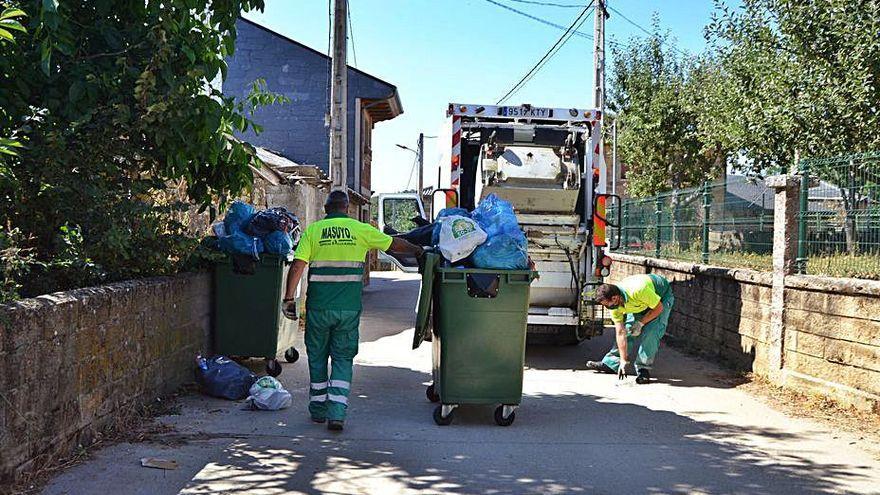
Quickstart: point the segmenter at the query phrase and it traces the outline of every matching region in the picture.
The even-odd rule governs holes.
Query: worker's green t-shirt
[[[325,218],[308,226],[300,239],[294,258],[307,262],[309,266],[306,304],[308,309],[327,310],[354,310],[358,311],[362,309],[361,295],[363,287],[364,262],[367,252],[372,249],[380,249],[386,251],[392,243],[392,238],[370,225],[358,221],[343,214],[328,214]]]
[[[637,314],[649,309],[655,308],[661,300],[670,290],[669,283],[666,279],[658,275],[649,274],[645,275],[635,275],[625,278],[615,285],[622,291],[625,303],[610,312],[612,321],[617,323],[624,322],[627,314]]]

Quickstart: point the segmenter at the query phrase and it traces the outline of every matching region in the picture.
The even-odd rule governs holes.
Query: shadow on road
[[[717,422],[699,421],[674,413],[631,404],[609,402],[606,398],[590,395],[526,395],[517,423],[508,429],[491,425],[491,409],[475,407],[463,409],[451,427],[435,427],[429,418],[433,406],[423,400],[421,383],[429,379],[427,374],[396,367],[374,367],[358,370],[365,382],[411,383],[394,394],[403,396],[399,409],[382,417],[372,417],[368,400],[357,407],[355,426],[343,436],[333,436],[319,429],[314,435],[252,437],[234,442],[218,459],[205,467],[182,493],[395,493],[590,493],[747,493],[756,495],[786,493],[811,494],[841,493],[842,483],[865,482],[870,472],[867,466],[816,462],[808,458],[809,451],[788,450],[783,454],[769,454],[752,446],[756,440],[794,441],[796,436],[778,429],[737,427]],[[388,435],[389,426],[397,422],[406,423],[407,435]]]

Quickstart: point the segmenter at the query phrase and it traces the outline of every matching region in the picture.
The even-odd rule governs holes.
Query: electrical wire
[[[349,7],[347,10],[348,21],[351,44],[354,66],[357,67],[357,58],[355,46],[355,42],[352,24],[351,15],[351,6],[349,3]]]
[[[568,31],[564,26],[554,23],[519,10],[494,0],[486,0],[487,2],[533,20],[541,23],[564,31]],[[575,35],[588,39],[593,39],[592,35],[583,32],[577,31]],[[592,0],[589,5],[592,5]]]
[[[555,49],[545,61],[538,66],[536,70],[523,81],[520,85],[508,98],[512,97],[516,94],[531,81],[534,76],[538,74],[544,67],[548,63],[549,63],[562,48],[572,36],[570,33],[568,39]],[[577,27],[579,27],[585,22],[589,19],[589,14],[580,21]]]
[[[404,190],[409,190],[411,184],[413,180],[414,173],[416,169],[416,166],[418,162],[418,156],[413,157],[413,162],[411,168],[411,172],[410,172],[408,181]]]
[[[531,0],[510,0],[510,1],[519,3],[536,5],[557,7],[566,8],[583,8],[585,4],[564,4],[547,2],[543,2]]]
[[[502,97],[497,100],[496,104],[501,104],[518,91],[532,75],[538,71],[545,63],[550,58],[558,51],[557,48],[562,46],[569,41],[575,32],[575,28],[581,24],[588,16],[586,15],[590,8],[593,4],[595,0],[591,0],[590,4],[586,6],[554,44],[534,66]],[[486,0],[492,3],[497,3],[493,0]]]
[[[653,32],[642,26],[629,18],[618,10],[610,6],[606,6],[606,8],[612,11],[633,26],[645,33],[650,37],[654,37],[656,33]],[[667,43],[663,40],[662,44],[665,44],[669,47],[683,55],[688,55],[688,53],[681,49],[673,45]]]
[[[326,91],[327,113],[324,115],[329,123],[329,118],[332,112],[331,87],[333,64],[331,49],[332,43],[333,22],[332,21],[332,0],[327,0],[328,12],[328,39],[327,48],[328,66],[326,84]]]

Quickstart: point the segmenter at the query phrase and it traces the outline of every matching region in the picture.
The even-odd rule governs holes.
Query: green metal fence
[[[773,190],[764,185],[763,180],[740,176],[729,176],[725,180],[705,183],[701,187],[675,190],[647,198],[626,200],[620,205],[622,224],[619,230],[610,232],[613,240],[619,234],[621,242],[617,252],[711,264],[767,269],[771,265],[773,226]],[[610,218],[614,218],[617,211],[610,211]]]
[[[798,272],[803,273],[844,277],[867,278],[880,278],[880,152],[821,159],[804,159],[799,164],[799,171],[802,178],[800,200],[798,254]]]

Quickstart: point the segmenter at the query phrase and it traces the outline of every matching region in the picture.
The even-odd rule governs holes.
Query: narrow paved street
[[[367,291],[352,405],[345,432],[339,436],[309,422],[306,410],[308,379],[304,361],[286,367],[281,379],[294,395],[294,407],[278,412],[242,411],[240,404],[193,395],[184,399],[181,414],[160,419],[174,430],[151,443],[115,445],[97,452],[93,459],[58,476],[43,492],[47,494],[206,494],[211,493],[288,494],[568,493],[607,494],[668,493],[778,494],[783,493],[880,493],[880,460],[850,444],[856,439],[813,422],[786,417],[729,384],[723,371],[712,365],[663,347],[656,372],[659,382],[644,387],[582,370],[584,359],[599,357],[610,343],[609,335],[577,347],[535,347],[528,350],[524,402],[512,427],[497,427],[492,420],[492,408],[460,409],[453,426],[437,427],[430,418],[434,406],[425,399],[424,388],[430,379],[430,345],[411,351],[413,311],[418,285],[416,277],[397,273],[379,273]],[[164,471],[140,467],[140,457],[155,456],[179,461],[180,469]]]

